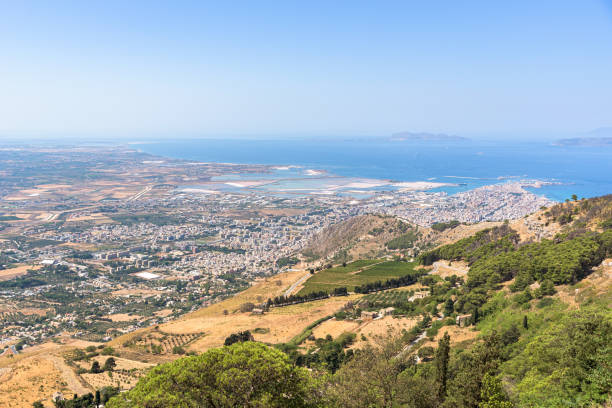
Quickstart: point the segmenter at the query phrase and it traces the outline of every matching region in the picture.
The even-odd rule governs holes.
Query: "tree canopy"
[[[284,353],[259,343],[249,342],[242,342],[221,348],[210,350],[202,355],[182,358],[173,362],[158,366],[139,381],[135,388],[114,398],[106,404],[108,408],[139,407],[150,408],[261,407],[307,407],[316,406],[317,395],[315,382],[305,369],[292,365]]]

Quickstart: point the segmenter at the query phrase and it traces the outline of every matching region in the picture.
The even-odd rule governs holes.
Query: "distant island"
[[[424,132],[419,133],[407,132],[399,132],[391,135],[390,141],[467,141],[471,139],[463,137],[454,135],[440,134],[424,133]]]
[[[566,138],[555,141],[553,144],[559,146],[612,146],[612,127],[601,127],[603,128],[596,129],[573,138]]]
[[[593,137],[579,137],[575,138],[570,138],[557,140],[553,145],[564,146],[612,146],[612,137],[603,137],[599,138]]]

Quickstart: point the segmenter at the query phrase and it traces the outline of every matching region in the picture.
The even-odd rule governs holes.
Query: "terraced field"
[[[385,281],[389,279],[401,277],[412,271],[416,263],[393,261],[371,260],[360,260],[348,264],[344,267],[340,266],[320,271],[316,273],[306,281],[298,294],[303,295],[311,292],[322,291],[331,292],[334,288],[341,287],[346,287],[351,292],[356,286],[377,281]]]

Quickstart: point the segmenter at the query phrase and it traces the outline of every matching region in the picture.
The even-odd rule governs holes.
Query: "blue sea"
[[[145,152],[165,157],[210,162],[280,165],[295,165],[303,168],[324,170],[337,176],[392,180],[397,181],[430,181],[459,184],[458,186],[439,188],[450,194],[486,185],[515,180],[530,179],[555,182],[531,191],[557,201],[562,201],[574,194],[586,198],[612,193],[612,147],[572,146],[556,146],[548,142],[522,142],[500,141],[420,142],[392,141],[380,139],[347,140],[333,139],[296,139],[274,140],[230,139],[192,139],[190,140],[164,141],[132,144],[133,147]]]

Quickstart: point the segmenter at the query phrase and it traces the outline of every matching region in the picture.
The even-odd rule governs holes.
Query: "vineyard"
[[[414,269],[415,263],[394,261],[370,260],[361,260],[350,263],[345,266],[339,266],[323,270],[316,273],[304,282],[303,288],[298,293],[298,295],[306,295],[310,293],[322,291],[330,293],[336,288],[342,287],[346,287],[349,292],[354,290],[356,286],[372,283],[379,281],[384,282],[390,279],[399,278],[414,273]]]

